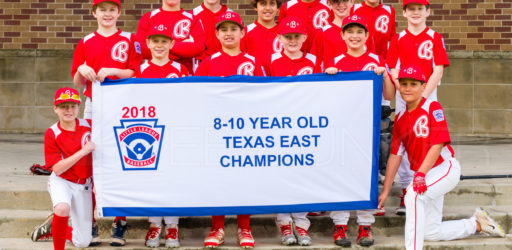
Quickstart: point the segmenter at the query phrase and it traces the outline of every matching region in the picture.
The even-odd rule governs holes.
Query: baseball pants
[[[407,193],[405,197],[406,211],[405,239],[406,249],[411,250],[422,250],[424,240],[432,241],[453,240],[468,237],[476,232],[476,220],[474,217],[467,219],[448,221],[442,221],[442,214],[444,195],[450,191],[456,186],[460,179],[460,166],[458,161],[454,157],[433,168],[426,174],[426,183],[428,188],[426,192],[422,194],[418,194],[413,190],[412,183],[407,189]]]
[[[375,222],[375,218],[372,214],[376,211],[374,210],[356,210],[357,216],[357,222],[359,225],[366,226],[370,226]],[[350,211],[331,211],[329,215],[330,217],[333,221],[336,226],[341,225],[347,225],[348,221],[350,217]]]
[[[277,214],[276,223],[279,226],[285,225],[289,225],[293,222],[295,222],[295,226],[308,230],[311,224],[308,218],[307,217],[308,212],[301,212],[299,213],[281,213]]]
[[[178,225],[179,219],[179,217],[175,216],[169,216],[161,217],[157,216],[158,217],[149,217],[148,220],[151,223],[155,224],[156,226],[161,228],[162,224],[162,218],[164,219],[166,225],[173,224]]]

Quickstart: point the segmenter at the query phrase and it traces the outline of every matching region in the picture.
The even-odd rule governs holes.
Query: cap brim
[[[69,102],[74,103],[81,104],[81,101],[70,99],[72,100],[60,100],[54,101],[54,106],[56,106],[63,103]]]
[[[342,31],[345,31],[346,27],[352,24],[355,24],[363,28],[368,32],[368,28],[364,25],[360,23],[356,22],[352,22],[348,23],[342,26]]]
[[[172,40],[173,38],[171,36],[164,34],[157,34],[159,33],[155,34],[148,35],[147,39],[148,37],[148,39],[153,36],[159,36],[166,37]]]
[[[221,25],[226,22],[230,22],[236,24],[242,28],[243,30],[244,26],[243,25],[235,21],[229,20],[224,20],[219,22],[216,24],[216,28],[217,30],[220,26]]]

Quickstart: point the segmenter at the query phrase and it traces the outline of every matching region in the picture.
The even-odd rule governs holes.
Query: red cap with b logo
[[[65,87],[57,90],[55,94],[54,101],[54,105],[56,106],[61,103],[67,102],[71,102],[79,104],[81,103],[78,91],[73,88]]]
[[[367,24],[366,20],[361,16],[354,14],[344,18],[342,24],[342,30],[344,31],[346,26],[350,24],[357,24],[361,26],[367,31],[368,31]]]
[[[224,23],[225,22],[232,22],[238,24],[241,28],[245,27],[243,26],[243,22],[239,14],[235,12],[231,11],[227,11],[217,18],[216,28],[218,29],[220,25]]]
[[[398,79],[407,78],[408,78],[424,82],[426,82],[426,77],[422,69],[419,67],[415,65],[407,65],[409,66],[402,67],[402,68],[399,73]]]
[[[121,6],[120,0],[93,0],[93,5],[92,5],[93,7],[102,2],[111,2],[117,5],[118,5],[119,9]]]
[[[172,39],[172,32],[170,28],[167,25],[163,24],[156,24],[155,26],[151,27],[150,31],[148,35],[148,38],[155,35],[159,35],[163,36],[168,37],[171,39]]]
[[[279,27],[279,34],[283,35],[286,34],[292,33],[307,34],[306,29],[301,19],[297,17],[293,16],[290,16],[285,18],[280,22]]]

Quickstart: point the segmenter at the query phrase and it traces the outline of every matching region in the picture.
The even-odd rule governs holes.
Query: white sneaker
[[[481,232],[484,232],[492,236],[506,237],[505,236],[505,232],[500,225],[493,220],[484,209],[480,207],[481,208],[476,208],[474,215],[476,217],[476,221],[480,224],[481,230]]]
[[[151,226],[148,231],[145,238],[145,244],[147,247],[154,248],[159,247],[160,243],[160,239],[161,229],[160,227],[152,226]]]
[[[180,247],[180,245],[178,233],[178,229],[177,225],[173,224],[167,226],[167,231],[165,239],[166,239],[165,244],[166,247],[169,248],[176,248]]]

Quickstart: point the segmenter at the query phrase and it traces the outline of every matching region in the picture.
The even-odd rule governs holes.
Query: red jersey
[[[449,143],[451,142],[449,134],[448,128],[443,109],[438,102],[423,98],[418,107],[410,112],[406,110],[401,112],[396,115],[393,131],[391,147],[391,153],[397,155],[403,155],[404,151],[407,152],[411,170],[417,171],[423,162],[430,148],[434,145],[442,143],[444,144],[440,155],[434,164],[434,167],[440,164],[444,161],[454,157],[454,152]]]
[[[387,61],[388,65],[392,68],[400,69],[400,65],[416,65],[422,68],[428,81],[433,71],[433,66],[443,65],[448,68],[449,62],[442,36],[438,33],[426,26],[426,29],[417,35],[410,33],[407,29],[394,36],[391,42],[388,54]]]
[[[279,52],[272,55],[270,62],[267,68],[267,73],[271,76],[293,76],[311,74],[320,72],[320,70],[316,63],[317,60],[315,56],[309,53],[303,53],[303,57],[296,59],[292,59],[283,52]]]
[[[228,76],[237,75],[260,76],[265,76],[263,72],[262,66],[258,63],[254,57],[243,52],[235,56],[231,56],[224,52],[220,51],[205,59],[200,63],[196,71],[196,76]]]
[[[118,30],[118,32],[108,37],[105,37],[96,32],[90,34],[84,37],[77,45],[74,51],[71,74],[73,78],[79,67],[83,64],[92,67],[97,74],[101,68],[107,68],[130,69],[135,70],[142,61],[140,46],[135,40],[135,36],[131,33]],[[90,81],[87,81],[85,86],[84,95],[87,97],[92,98],[92,86]],[[112,76],[111,79],[119,79]]]
[[[135,76],[137,78],[177,78],[184,77],[189,75],[187,68],[181,64],[175,61],[170,60],[167,64],[161,66],[157,65],[151,62],[152,61],[147,61],[141,65],[137,70]]]
[[[368,24],[369,34],[373,39],[376,54],[382,57],[382,58],[386,58],[387,51],[391,40],[396,33],[395,12],[394,8],[389,5],[379,4],[377,7],[373,8],[365,4],[364,0],[361,4],[354,4],[351,9],[350,14],[356,14],[362,16],[366,20]]]
[[[221,9],[214,13],[210,10],[204,6],[204,2],[200,5],[189,12],[193,14],[195,22],[201,22],[204,30],[205,36],[206,50],[204,50],[199,57],[197,58],[201,60],[217,52],[221,51],[222,47],[220,42],[215,35],[217,18],[221,15],[227,11],[233,11],[225,5],[221,5]]]
[[[302,50],[308,52],[310,52],[315,35],[317,31],[328,25],[330,18],[331,11],[328,5],[326,0],[314,0],[313,2],[307,3],[300,0],[291,0],[282,4],[280,10],[278,19],[278,23],[283,19],[288,16],[295,16],[302,19],[303,23],[306,25],[307,36],[307,40],[303,43]]]
[[[269,61],[272,54],[282,51],[282,46],[277,36],[278,32],[278,24],[269,29],[255,21],[255,22],[245,27],[245,34],[241,41],[241,50],[246,52],[249,54],[254,56],[257,60],[261,62],[265,62]]]
[[[151,27],[161,24],[167,24],[172,30],[172,37],[175,42],[174,46],[171,48],[169,57],[180,62],[186,66],[191,73],[192,69],[192,58],[201,55],[204,49],[204,32],[200,22],[193,22],[193,15],[187,12],[182,9],[178,11],[166,11],[161,8],[159,8],[143,15],[139,22],[136,35],[137,41],[141,44],[142,52],[144,59],[151,60],[151,52],[147,46],[146,41],[148,35]]]
[[[322,67],[326,65],[332,58],[343,53],[347,53],[347,47],[345,42],[342,37],[342,28],[332,23],[330,23],[321,30],[317,32],[313,43],[311,51],[317,58],[317,63],[322,65]],[[375,51],[373,41],[373,39],[369,37],[366,42],[365,45],[368,51],[374,53]]]
[[[71,156],[80,150],[90,140],[91,130],[89,123],[84,119],[76,119],[76,124],[75,131],[68,131],[61,128],[59,121],[46,130],[44,143],[45,165],[50,168],[60,161]],[[92,176],[92,154],[88,154],[87,156],[83,157],[70,168],[59,176],[75,183],[78,178],[85,179]]]
[[[386,67],[384,60],[379,56],[370,52],[366,52],[366,53],[358,57],[354,57],[346,53],[344,53],[330,60],[330,61],[325,68],[332,67],[336,67],[340,71],[372,71],[378,67]]]

